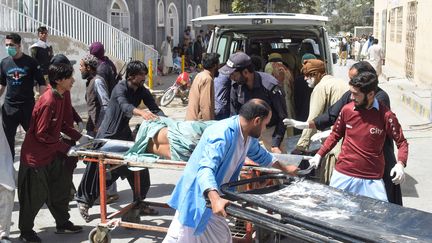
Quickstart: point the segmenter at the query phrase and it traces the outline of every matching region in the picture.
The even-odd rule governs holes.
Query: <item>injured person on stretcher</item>
[[[147,161],[161,157],[165,159],[177,161],[187,161],[195,148],[202,134],[206,128],[216,121],[178,121],[165,117],[161,117],[157,120],[144,120],[140,126],[135,139],[135,143],[124,155],[124,159],[132,161]]]

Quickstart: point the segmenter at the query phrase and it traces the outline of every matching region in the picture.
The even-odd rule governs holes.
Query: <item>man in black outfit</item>
[[[37,29],[38,35],[39,38],[37,42],[33,44],[30,48],[31,57],[33,57],[39,64],[40,69],[42,73],[47,81],[48,82],[47,78],[49,65],[50,65],[50,62],[53,57],[53,50],[51,45],[47,43],[48,31],[46,27],[42,26]]]
[[[140,116],[146,120],[151,120],[158,119],[158,116],[165,116],[161,109],[157,105],[149,90],[143,86],[148,70],[145,64],[140,61],[132,61],[127,65],[126,72],[126,80],[122,80],[114,87],[105,115],[97,133],[96,138],[103,138],[133,141],[132,132],[129,126],[129,122],[132,116]],[[87,222],[89,221],[88,208],[91,207],[99,195],[99,184],[98,165],[95,163],[88,163],[77,193],[76,198],[81,215]],[[127,167],[123,166],[116,169],[111,172],[111,179],[106,182],[108,187],[120,177],[126,177],[133,190],[134,182],[133,174]],[[134,198],[134,200],[144,199],[150,186],[150,178],[148,169],[140,170],[141,186],[141,193],[140,198]],[[142,214],[155,214],[158,212],[146,206],[140,209]],[[142,101],[150,111],[137,108]]]
[[[387,195],[388,201],[402,206],[402,195],[400,185],[395,185],[392,181],[391,170],[397,162],[394,153],[394,147],[392,139],[387,137],[384,144],[384,148],[385,166],[383,178]],[[347,91],[342,97],[342,98],[330,107],[326,112],[312,120],[307,122],[310,128],[315,128],[319,130],[324,130],[332,126],[337,119],[340,112],[343,106],[351,102],[351,92]],[[361,61],[352,65],[349,71],[350,80],[359,73],[368,72],[376,73],[373,67],[367,61]],[[385,91],[378,87],[375,98],[390,108],[390,100],[388,95]]]
[[[46,90],[45,80],[38,66],[37,61],[22,52],[21,42],[21,38],[17,33],[13,33],[6,35],[5,44],[7,50],[8,56],[1,61],[0,66],[0,96],[2,96],[7,86],[7,90],[4,103],[2,107],[3,125],[4,129],[12,154],[13,159],[15,155],[14,146],[15,148],[15,140],[16,130],[20,124],[26,132],[28,130],[33,108],[35,103],[33,87],[34,87],[34,80],[39,84],[39,93],[41,94]]]

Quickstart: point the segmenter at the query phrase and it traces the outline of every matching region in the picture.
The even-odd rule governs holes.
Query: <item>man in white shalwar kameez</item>
[[[161,59],[162,67],[162,74],[165,75],[169,73],[171,68],[173,67],[173,63],[172,46],[172,41],[170,36],[168,36],[165,38],[167,39],[162,42],[161,49],[162,61]]]
[[[373,66],[376,71],[378,78],[382,73],[382,66],[385,58],[384,55],[382,48],[379,44],[378,46],[378,39],[374,39],[373,41],[373,45],[368,49],[368,62]]]
[[[10,231],[11,219],[14,202],[14,194],[16,186],[15,183],[15,170],[13,166],[13,161],[11,152],[9,147],[8,142],[4,133],[3,126],[0,126],[0,243],[10,243],[9,235]],[[0,124],[2,124],[2,117],[0,113]]]
[[[265,148],[260,145],[258,139],[271,117],[271,108],[264,100],[252,99],[242,106],[238,115],[217,122],[206,129],[203,134],[200,141],[191,156],[180,180],[172,193],[172,197],[168,203],[176,212],[163,243],[232,243],[231,232],[225,219],[226,215],[225,207],[229,204],[229,201],[220,197],[220,185],[237,180],[246,156],[261,166],[272,166],[290,174],[295,174],[298,170],[297,166],[289,165],[284,165],[276,160]],[[211,202],[211,209],[206,207],[206,197]]]

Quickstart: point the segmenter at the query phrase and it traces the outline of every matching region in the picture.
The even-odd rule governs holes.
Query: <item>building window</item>
[[[389,19],[390,23],[390,41],[394,41],[395,39],[395,26],[396,28],[395,23],[395,9],[391,9],[393,10],[390,10],[390,15]]]
[[[403,9],[402,7],[398,7],[397,10],[396,28],[396,43],[401,43],[402,41],[402,36],[403,18]]]
[[[157,10],[158,26],[163,27],[165,22],[165,18],[164,13],[165,13],[164,4],[162,0],[159,0]]]
[[[192,5],[189,4],[187,8],[187,24],[188,26],[192,26],[192,22],[191,21],[193,17],[193,10]]]
[[[178,12],[176,7],[174,3],[170,3],[168,7],[168,10],[166,22],[165,26],[166,34],[172,37],[174,46],[177,46],[179,41],[179,23]]]
[[[109,24],[118,29],[127,33],[130,33],[130,18],[128,6],[124,0],[114,0],[111,5],[111,7],[108,13],[108,16]]]
[[[195,14],[195,18],[198,18],[202,16],[201,13],[201,7],[198,5],[196,8]],[[199,27],[202,25],[197,25],[195,26]]]
[[[376,13],[375,18],[375,28],[374,26],[375,31],[374,35],[377,39],[379,35],[379,13]]]

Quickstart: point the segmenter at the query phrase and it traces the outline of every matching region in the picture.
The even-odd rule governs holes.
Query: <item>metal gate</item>
[[[405,54],[406,52],[405,69],[406,77],[411,80],[414,79],[415,57],[415,42],[416,38],[417,18],[417,1],[408,2],[407,28]]]

